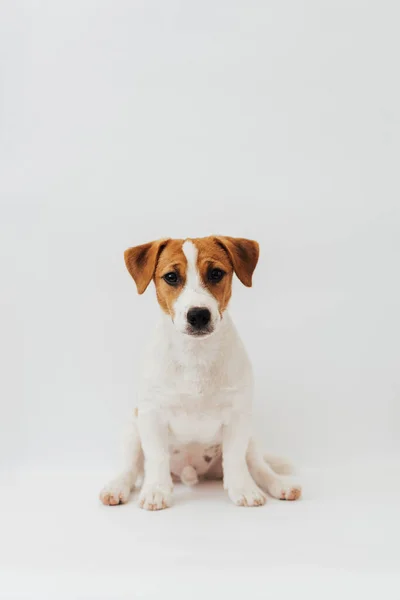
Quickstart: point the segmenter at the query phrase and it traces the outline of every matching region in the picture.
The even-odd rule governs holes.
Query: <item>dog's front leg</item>
[[[170,465],[168,439],[168,424],[162,420],[159,414],[155,411],[151,411],[139,412],[138,420],[138,424],[142,447],[145,460],[145,473],[144,480],[139,499],[139,505],[146,510],[160,510],[170,506],[173,486],[170,471]]]
[[[246,455],[249,443],[251,430],[250,416],[244,413],[238,411],[234,411],[229,420],[224,426],[223,431],[223,458],[224,488],[227,489],[230,499],[236,504],[240,506],[259,506],[264,504],[266,500],[266,495],[258,487],[251,476],[249,472],[246,460]]]

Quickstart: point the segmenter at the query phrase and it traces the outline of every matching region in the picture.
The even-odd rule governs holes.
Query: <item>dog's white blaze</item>
[[[187,261],[186,280],[185,289],[191,289],[196,291],[200,291],[202,289],[200,277],[197,267],[198,250],[194,244],[190,241],[185,241],[182,247],[182,250],[185,256]]]
[[[211,323],[213,330],[220,319],[219,308],[216,299],[202,283],[201,277],[197,267],[198,250],[192,241],[185,241],[181,247],[187,261],[185,277],[185,285],[182,290],[174,305],[174,322],[175,326],[179,331],[184,332],[187,330],[187,313],[190,308],[197,307],[209,308],[211,315]]]

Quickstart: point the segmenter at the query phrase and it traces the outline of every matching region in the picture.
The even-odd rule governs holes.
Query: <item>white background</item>
[[[370,459],[383,466],[400,451],[399,303],[400,213],[399,195],[400,113],[398,10],[396,2],[318,1],[259,2],[87,1],[2,2],[0,17],[1,99],[0,164],[1,208],[1,377],[0,462],[14,481],[19,472],[108,472],[116,459],[120,432],[132,408],[141,349],[158,314],[153,288],[140,298],[122,260],[125,248],[159,237],[189,237],[216,233],[258,239],[262,248],[252,290],[235,285],[231,311],[254,363],[257,392],[255,404],[256,422],[268,450],[285,454],[304,467],[366,465],[359,487],[382,501],[397,475],[392,471],[377,484],[381,468],[371,474]],[[97,479],[85,501],[97,511],[96,490],[104,481]],[[343,556],[343,543],[337,543],[338,557]]]

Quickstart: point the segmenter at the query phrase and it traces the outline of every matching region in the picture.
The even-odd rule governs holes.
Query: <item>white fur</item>
[[[142,468],[142,451],[145,458],[144,480],[139,499],[140,507],[154,511],[171,505],[173,484],[171,473],[189,485],[196,484],[198,477],[221,477],[223,468],[224,486],[234,504],[245,506],[257,506],[265,503],[265,491],[280,499],[294,499],[300,495],[300,487],[291,479],[277,474],[269,465],[252,437],[251,420],[253,381],[251,366],[244,348],[229,315],[226,310],[221,320],[216,300],[201,284],[196,267],[197,251],[192,242],[185,242],[183,249],[188,262],[185,287],[176,303],[174,321],[164,315],[148,347],[138,401],[138,417],[133,421],[130,436],[130,448],[123,473],[102,490],[101,499],[106,504],[124,503]],[[201,339],[184,334],[187,310],[193,306],[206,306],[212,312],[214,333]],[[287,465],[269,457],[277,466],[277,471],[287,472]]]

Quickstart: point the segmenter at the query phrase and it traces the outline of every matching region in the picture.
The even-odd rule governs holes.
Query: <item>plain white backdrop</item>
[[[397,485],[400,447],[400,282],[399,278],[400,236],[399,164],[400,156],[399,11],[396,1],[304,1],[272,2],[94,1],[3,1],[0,12],[1,110],[0,151],[1,227],[1,378],[0,461],[10,479],[7,510],[11,510],[18,488],[19,503],[12,514],[4,511],[11,538],[15,523],[23,523],[33,554],[39,531],[56,531],[70,503],[57,512],[62,490],[74,488],[86,506],[84,519],[100,509],[95,500],[103,477],[93,479],[93,489],[83,474],[109,473],[117,458],[120,432],[133,406],[140,354],[158,311],[153,288],[140,298],[122,260],[125,248],[160,237],[196,237],[213,233],[254,238],[261,243],[261,256],[251,291],[235,284],[231,311],[253,360],[256,379],[255,416],[266,450],[285,454],[302,466],[336,471],[336,494],[342,485],[340,469],[346,465],[348,483],[363,465],[358,489],[384,503]],[[386,546],[394,524],[375,522],[372,534],[368,510],[359,528],[376,549]],[[21,540],[4,559],[9,575],[30,565],[28,554],[20,556]],[[299,525],[303,517],[319,513],[309,493],[295,522],[305,536],[310,522]],[[120,512],[101,512],[101,519],[116,518],[121,529],[124,515],[143,514],[131,503]],[[26,506],[47,501],[50,488],[53,506],[49,525],[47,510],[29,515]],[[92,526],[99,558],[102,535],[103,522]],[[190,522],[203,507],[200,501],[193,507],[184,505]],[[57,473],[58,487],[40,479],[44,473]],[[335,540],[338,560],[347,541]],[[174,534],[180,526],[178,509],[174,510]],[[78,475],[87,485],[65,482]],[[29,471],[29,487],[17,479]],[[382,475],[382,468],[395,460],[395,467]],[[131,542],[113,537],[110,546]],[[291,529],[286,522],[284,534],[287,544]],[[282,538],[275,522],[274,536]]]

